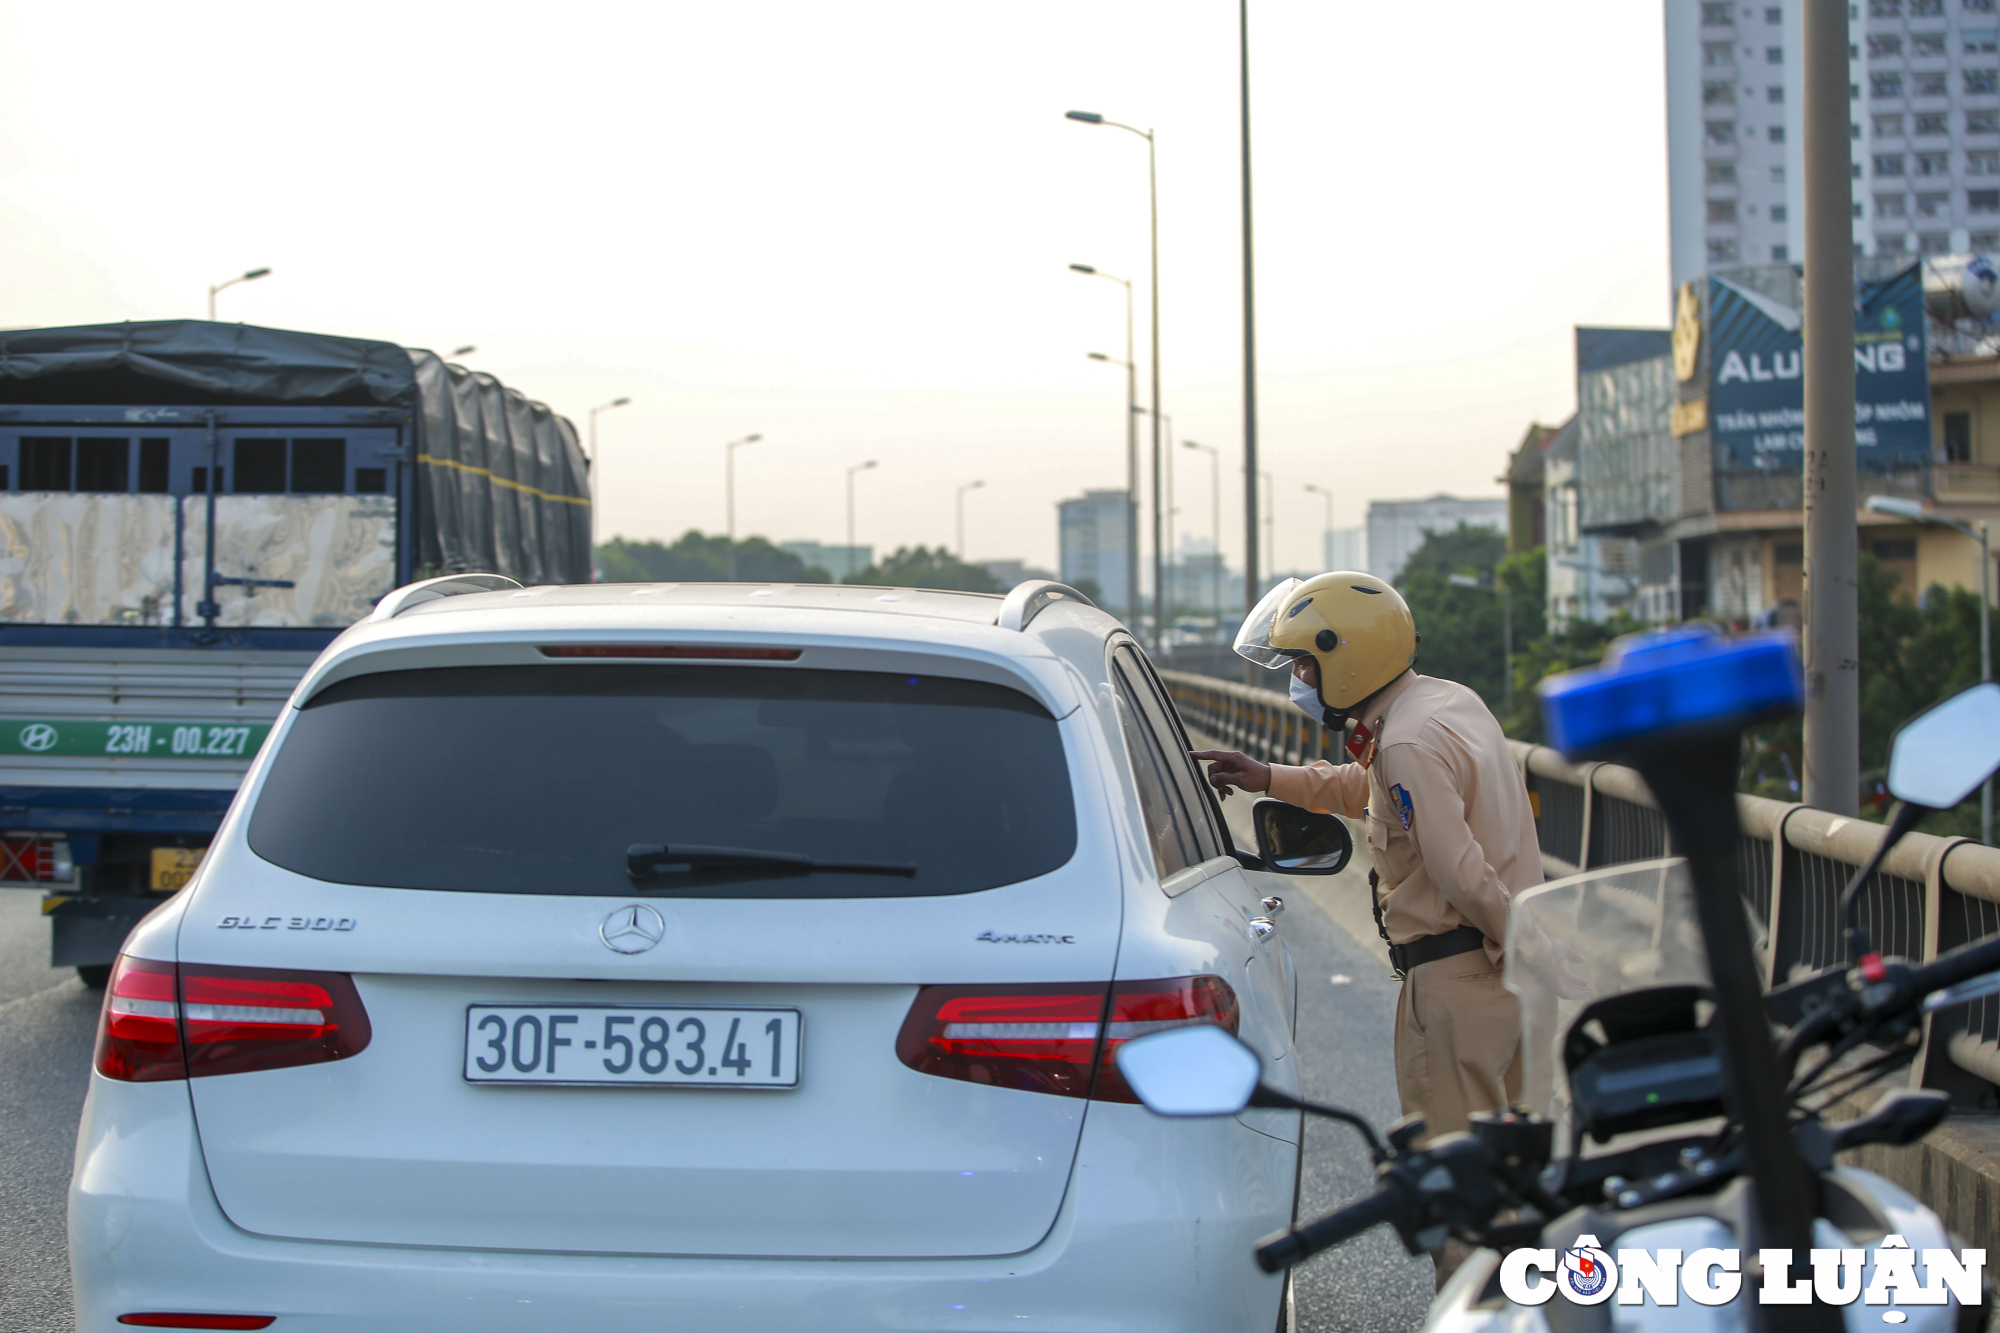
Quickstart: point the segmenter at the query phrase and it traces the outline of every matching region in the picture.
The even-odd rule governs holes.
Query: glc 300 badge
[[[1075,944],[1075,935],[1001,933],[988,930],[975,937],[977,942],[1035,944]]]
[[[636,954],[649,950],[658,944],[665,934],[665,922],[656,909],[644,904],[633,904],[615,910],[606,917],[599,929],[600,938],[607,947],[622,954]]]

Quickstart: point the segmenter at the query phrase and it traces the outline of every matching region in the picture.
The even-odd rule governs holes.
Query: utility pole
[[[1856,816],[1859,796],[1858,653],[1854,305],[1848,0],[1805,0],[1802,6],[1804,90],[1804,430],[1805,686],[1803,802],[1839,815]]]
[[[1247,0],[1239,0],[1239,58],[1242,210],[1244,411],[1245,553],[1245,582],[1243,608],[1245,616],[1256,604],[1260,590],[1257,570],[1259,563],[1258,526],[1257,393],[1255,345],[1250,89],[1248,47]],[[1244,662],[1244,683],[1256,684],[1257,666]]]

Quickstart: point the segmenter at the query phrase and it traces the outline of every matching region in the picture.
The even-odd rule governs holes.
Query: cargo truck
[[[425,576],[476,569],[535,585],[587,581],[591,570],[587,464],[572,423],[489,376],[392,343],[211,322],[171,321],[0,332],[0,885],[40,888],[52,931],[52,962],[101,985],[130,926],[188,880],[290,691],[318,652],[392,588]]]

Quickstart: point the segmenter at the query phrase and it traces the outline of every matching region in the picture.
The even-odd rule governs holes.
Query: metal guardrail
[[[1840,960],[1842,944],[1837,899],[1854,870],[1871,856],[1885,834],[1884,825],[1835,815],[1804,805],[1739,794],[1737,803],[1744,832],[1737,858],[1743,890],[1764,930],[1761,952],[1768,985],[1818,970]],[[1860,905],[1871,938],[1882,951],[1924,962],[1960,944],[2000,931],[2000,851],[1971,840],[1914,833],[1902,839],[1864,889]],[[1612,764],[1571,765],[1552,749],[1510,740],[1533,800],[1545,871],[1552,879],[1585,870],[1672,854],[1664,821],[1638,772]],[[1161,672],[1188,726],[1263,761],[1298,764],[1333,758],[1332,739],[1281,696],[1210,677]],[[2000,997],[1992,997],[1927,1019],[1923,1052],[1911,1068],[1910,1084],[1947,1090],[1962,1104],[1992,1108],[2000,1099]]]

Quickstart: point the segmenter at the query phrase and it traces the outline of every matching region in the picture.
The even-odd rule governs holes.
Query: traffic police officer
[[[1424,1115],[1429,1135],[1466,1129],[1471,1113],[1505,1106],[1520,1098],[1519,1015],[1516,997],[1501,984],[1501,959],[1512,895],[1542,882],[1539,847],[1528,795],[1498,722],[1472,689],[1414,672],[1418,634],[1407,605],[1392,587],[1371,575],[1336,572],[1275,587],[1245,621],[1235,651],[1263,667],[1292,667],[1291,697],[1309,716],[1339,735],[1352,722],[1347,764],[1266,765],[1238,752],[1198,752],[1222,796],[1239,787],[1318,811],[1365,817],[1376,918],[1402,986],[1394,1026],[1396,1072],[1402,1111]],[[1457,1263],[1438,1254],[1439,1285]]]

